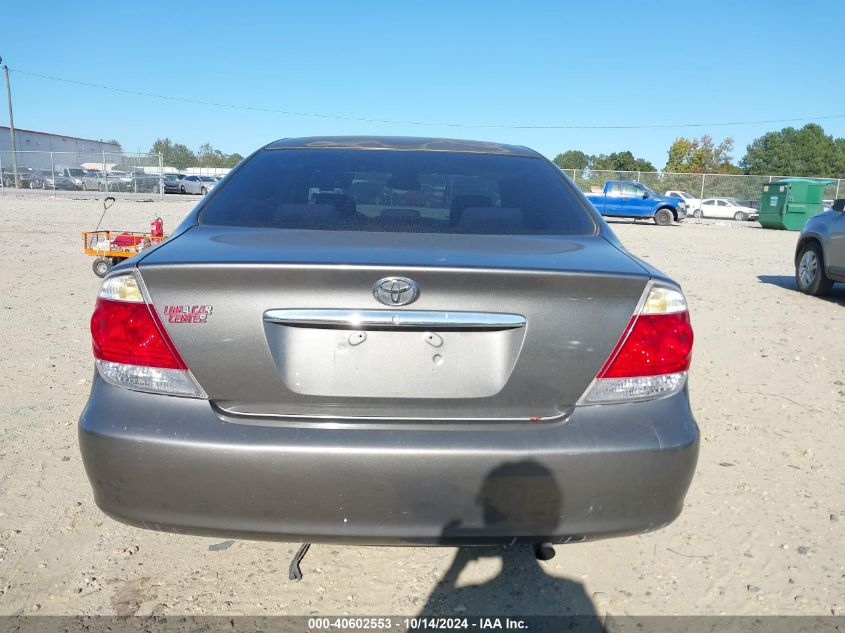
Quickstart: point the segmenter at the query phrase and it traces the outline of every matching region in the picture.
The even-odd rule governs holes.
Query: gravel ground
[[[537,564],[525,549],[375,548],[314,545],[305,560],[303,582],[288,582],[286,569],[296,544],[224,540],[157,533],[124,526],[104,516],[94,505],[77,448],[76,421],[91,388],[92,364],[87,323],[99,282],[82,252],[79,232],[95,226],[102,208],[92,199],[53,199],[6,195],[0,199],[0,305],[2,312],[0,374],[0,614],[416,614],[422,612],[524,614],[590,613],[633,614],[843,614],[845,610],[845,337],[841,333],[845,291],[841,286],[826,300],[799,295],[792,279],[792,259],[797,233],[765,231],[755,224],[689,222],[670,228],[620,222],[613,225],[626,246],[681,282],[688,296],[697,339],[690,383],[692,407],[702,430],[701,456],[683,515],[669,527],[648,535],[559,547],[554,561]],[[117,201],[104,226],[144,231],[156,211],[171,229],[197,200],[169,199],[164,202]]]

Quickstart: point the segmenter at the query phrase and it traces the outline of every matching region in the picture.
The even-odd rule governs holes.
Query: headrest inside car
[[[489,206],[487,207],[468,207],[463,210],[460,217],[459,227],[469,232],[476,233],[503,233],[524,227],[524,219],[522,210],[518,208],[496,207]]]

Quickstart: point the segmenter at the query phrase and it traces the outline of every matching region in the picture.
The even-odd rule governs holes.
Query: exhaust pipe
[[[545,542],[547,543],[533,543],[533,552],[537,560],[542,561],[547,561],[553,559],[556,553],[552,543]]]

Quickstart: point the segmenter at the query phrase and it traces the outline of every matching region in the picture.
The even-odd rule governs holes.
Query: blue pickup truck
[[[663,226],[669,226],[675,221],[682,221],[686,216],[686,204],[682,199],[659,195],[641,183],[633,181],[610,180],[606,182],[602,193],[586,193],[587,197],[597,210],[604,216],[640,219],[653,219],[656,224]]]

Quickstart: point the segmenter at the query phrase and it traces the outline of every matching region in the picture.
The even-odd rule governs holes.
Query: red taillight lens
[[[597,378],[621,378],[662,375],[686,371],[689,369],[693,342],[693,334],[688,312],[684,311],[667,314],[641,314],[633,318],[619,344],[597,375]]]
[[[167,335],[158,323],[150,307],[145,303],[115,301],[99,297],[91,321],[94,357],[100,360],[129,365],[185,370],[187,367],[173,346]]]

